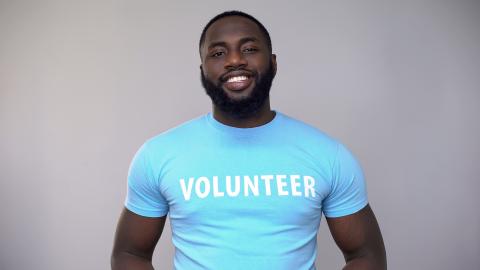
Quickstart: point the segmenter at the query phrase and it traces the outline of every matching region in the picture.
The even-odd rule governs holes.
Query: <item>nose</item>
[[[231,51],[233,52],[228,53],[226,60],[225,65],[224,65],[226,69],[237,69],[241,67],[245,67],[247,64],[247,62],[244,56],[241,52],[235,51]]]

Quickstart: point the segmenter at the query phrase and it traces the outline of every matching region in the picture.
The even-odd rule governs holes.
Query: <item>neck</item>
[[[218,121],[226,125],[239,128],[248,128],[257,127],[266,124],[271,121],[272,121],[275,116],[275,112],[271,110],[270,106],[269,99],[267,99],[260,109],[253,115],[251,117],[239,119],[232,116],[222,111],[213,104],[213,117]]]

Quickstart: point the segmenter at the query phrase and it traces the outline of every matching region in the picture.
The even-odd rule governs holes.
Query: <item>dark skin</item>
[[[166,220],[166,216],[158,218],[149,218],[140,216],[124,208],[122,213],[118,222],[113,249],[111,257],[111,268],[115,270],[130,270],[128,269],[149,270],[154,269],[152,265],[152,260],[153,252],[162,232]]]
[[[245,18],[237,16],[231,16],[220,19],[210,26],[206,34],[205,42],[201,48],[201,68],[207,78],[215,82],[219,81],[220,77],[236,67],[240,67],[263,74],[267,69],[269,61],[273,66],[275,72],[277,67],[276,56],[269,50],[263,34],[255,23]],[[337,245],[344,255],[346,264],[343,270],[380,270],[387,269],[385,248],[380,230],[374,214],[368,204],[361,210],[353,214],[336,218],[326,218],[331,233]],[[154,269],[151,262],[155,247],[162,233],[166,217],[150,218],[140,216],[124,208],[120,217],[117,228],[111,260],[112,269],[118,270],[127,269]],[[238,119],[230,116],[217,108],[213,104],[213,116],[219,121],[227,125],[244,128],[260,126],[271,121],[275,116],[267,99],[258,112],[250,118]],[[223,87],[227,94],[232,98],[241,98],[250,94],[255,83],[253,80],[247,87],[233,90]]]
[[[204,74],[208,79],[216,83],[220,82],[221,76],[227,74],[232,70],[239,68],[258,72],[259,76],[265,73],[270,63],[276,73],[277,68],[276,55],[271,53],[264,36],[256,24],[245,18],[237,16],[231,16],[219,20],[210,26],[206,34],[204,43],[201,49],[201,67]],[[215,119],[227,125],[242,128],[247,128],[259,126],[268,123],[274,118],[275,114],[271,109],[269,100],[268,98],[258,112],[250,118],[242,119],[233,118],[219,109],[213,103],[213,115]],[[247,88],[240,90],[233,91],[224,86],[223,88],[230,98],[237,99],[250,95],[256,82],[254,80]]]

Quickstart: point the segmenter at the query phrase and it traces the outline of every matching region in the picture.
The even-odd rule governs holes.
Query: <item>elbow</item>
[[[111,253],[110,260],[111,269],[114,270],[121,270],[121,256],[120,252],[115,252],[115,251]]]
[[[355,254],[350,254],[345,256],[346,265],[343,270],[387,270],[387,263],[386,252],[384,248],[379,248],[372,250],[363,250],[363,252],[358,252]]]
[[[147,270],[152,270],[154,269],[152,264],[151,257],[146,257],[131,253],[127,251],[113,251],[110,260],[112,270],[126,270],[130,269]]]

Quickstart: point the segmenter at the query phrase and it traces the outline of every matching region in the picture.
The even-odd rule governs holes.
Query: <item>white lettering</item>
[[[210,192],[210,183],[208,178],[206,177],[199,177],[196,182],[195,185],[195,189],[196,193],[199,198],[203,198],[207,197]],[[202,182],[204,187],[202,192],[201,187],[201,186]]]
[[[278,193],[279,196],[287,196],[289,194],[288,191],[284,190],[284,189],[287,185],[286,181],[285,181],[287,177],[286,175],[277,175],[276,177]]]
[[[304,183],[305,197],[309,197],[309,191],[312,197],[315,197],[315,189],[314,191],[315,180],[313,177],[309,176],[304,176]]]
[[[231,186],[232,186],[231,181],[232,181],[231,176],[227,176],[226,179],[226,191],[229,197],[235,197],[239,195],[240,191],[240,176],[235,176],[235,189],[233,192]]]
[[[219,189],[218,176],[213,176],[213,193],[214,197],[222,197],[224,196],[224,192],[219,191]]]
[[[290,177],[291,185],[292,195],[295,196],[300,196],[303,194],[296,189],[302,184],[298,183],[298,181],[300,179],[300,175],[291,175]]]
[[[271,188],[270,184],[272,179],[273,181],[274,176],[272,175],[261,175],[261,179],[265,181],[265,186],[266,194],[267,196],[271,196]]]
[[[193,185],[194,178],[192,177],[190,177],[188,181],[188,189],[185,184],[185,180],[184,179],[180,179],[180,184],[184,198],[186,201],[190,200],[191,196],[192,189]]]
[[[252,179],[248,176],[244,176],[244,194],[245,196],[249,196],[248,190],[250,189],[253,195],[255,196],[259,196],[259,195],[258,176],[256,175],[255,174],[254,179],[252,184]]]
[[[251,196],[257,197],[261,195],[264,196],[272,196],[272,192],[277,196],[289,196],[299,197],[303,195],[305,197],[316,197],[315,180],[312,176],[293,175],[260,175],[228,176],[213,176],[210,178],[204,176],[196,178],[191,176],[186,182],[186,178],[180,178],[180,187],[185,201],[191,200],[193,191],[199,199],[203,199],[211,196],[216,198],[221,197],[238,197],[242,191],[242,196],[246,197]],[[265,189],[260,188],[259,180],[264,181]],[[271,185],[274,180],[276,184],[276,189]]]

